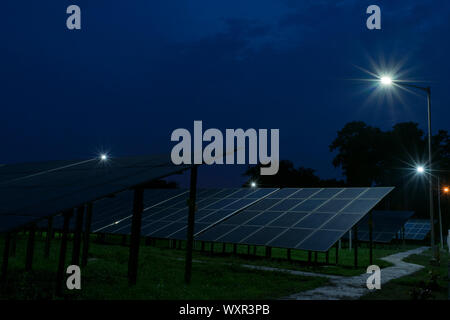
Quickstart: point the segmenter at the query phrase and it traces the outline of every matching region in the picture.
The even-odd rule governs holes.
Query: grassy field
[[[362,297],[363,300],[409,300],[413,299],[422,300],[447,300],[448,296],[448,272],[449,256],[448,252],[441,252],[441,262],[440,266],[431,266],[429,262],[432,255],[430,249],[421,254],[408,257],[403,261],[418,264],[425,267],[414,274],[390,281],[380,289],[370,293]]]
[[[82,290],[66,291],[66,299],[274,299],[294,293],[310,289],[327,284],[327,280],[322,278],[295,276],[285,273],[250,270],[234,264],[193,264],[192,283],[188,286],[184,284],[184,252],[165,248],[145,246],[141,246],[138,284],[134,287],[129,287],[127,282],[128,248],[116,245],[103,245],[92,243],[90,253],[90,260],[87,267],[82,270]],[[8,285],[0,295],[0,299],[53,299],[59,243],[57,239],[53,241],[50,260],[43,259],[43,241],[37,238],[33,271],[24,273],[24,267],[26,244],[26,239],[20,238],[17,244],[17,251],[15,257],[10,258]],[[70,261],[71,245],[68,246],[67,265]],[[1,248],[3,248],[3,241],[0,242]]]
[[[82,291],[65,291],[65,298],[72,299],[274,299],[328,284],[328,280],[320,277],[308,277],[296,276],[281,272],[258,271],[242,267],[242,264],[262,265],[285,269],[343,275],[353,275],[365,272],[368,265],[368,249],[363,246],[359,250],[359,268],[353,268],[354,254],[346,248],[339,251],[339,266],[325,265],[325,254],[318,254],[318,264],[314,266],[304,265],[308,258],[307,252],[295,251],[291,253],[292,261],[286,260],[286,250],[272,248],[272,259],[265,259],[264,247],[256,247],[256,256],[247,256],[248,247],[243,245],[238,246],[238,255],[232,254],[234,246],[228,245],[224,254],[222,244],[214,244],[214,254],[211,254],[210,244],[206,244],[204,253],[200,251],[200,243],[196,243],[196,250],[193,255],[192,283],[188,286],[184,284],[184,266],[185,250],[168,249],[168,241],[160,240],[152,246],[141,245],[138,284],[134,287],[129,287],[127,282],[128,248],[120,245],[121,237],[108,237],[108,243],[117,243],[107,245],[91,242],[90,259],[87,267],[82,270]],[[43,239],[37,236],[33,271],[24,273],[24,264],[27,239],[23,236],[18,239],[16,256],[10,258],[8,285],[0,295],[0,299],[53,299],[54,285],[59,248],[59,239],[54,239],[49,261],[43,258]],[[374,263],[386,268],[390,264],[378,258],[412,248],[412,246],[398,246],[382,247],[378,246],[374,251]],[[330,264],[335,262],[334,248],[329,255]],[[69,241],[67,264],[70,264],[71,242]],[[3,248],[3,240],[0,239],[0,248]]]
[[[228,244],[226,248],[227,254],[222,255],[222,244],[214,244],[215,255],[210,255],[210,245],[206,244],[204,253],[196,251],[194,255],[198,260],[214,262],[231,262],[235,264],[243,264],[260,265],[293,270],[303,271],[346,276],[358,275],[366,272],[367,266],[369,266],[369,250],[364,243],[358,249],[358,268],[354,268],[354,250],[350,251],[347,247],[339,250],[338,259],[338,265],[334,265],[336,252],[335,249],[330,250],[329,255],[329,265],[325,264],[326,260],[325,253],[318,253],[318,264],[308,264],[308,254],[306,251],[294,250],[291,253],[291,261],[286,260],[287,254],[287,249],[272,248],[272,259],[265,259],[265,247],[256,247],[256,253],[257,257],[251,256],[247,256],[248,248],[246,245],[239,245],[237,249],[237,256],[231,254],[233,250],[232,245]],[[379,246],[373,250],[373,263],[383,268],[391,265],[390,263],[380,259],[381,258],[394,253],[408,250],[418,247],[413,245],[397,246]],[[316,260],[313,252],[312,257],[312,262]],[[253,247],[252,245],[249,252],[253,253]]]

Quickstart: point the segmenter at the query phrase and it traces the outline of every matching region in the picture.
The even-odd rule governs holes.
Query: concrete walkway
[[[358,276],[349,277],[324,275],[312,273],[278,269],[274,268],[256,267],[263,270],[274,269],[271,271],[286,271],[293,274],[316,276],[324,276],[330,279],[330,285],[291,295],[282,299],[295,300],[347,300],[358,299],[369,292],[366,286],[366,282],[369,275],[365,273]],[[390,280],[402,277],[413,273],[423,268],[423,266],[404,262],[403,259],[413,254],[419,254],[428,249],[428,247],[422,247],[415,249],[395,254],[382,258],[380,258],[393,264],[393,266],[381,269],[381,288]]]

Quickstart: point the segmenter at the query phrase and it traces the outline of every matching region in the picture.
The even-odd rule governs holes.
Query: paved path
[[[294,294],[284,298],[284,299],[295,300],[338,300],[342,299],[346,300],[353,299],[357,299],[370,291],[366,286],[366,281],[369,275],[365,273],[358,276],[349,277],[337,276],[331,276],[312,273],[303,272],[288,270],[282,270],[274,268],[269,268],[275,271],[286,271],[295,274],[317,276],[324,276],[330,279],[331,284],[327,286],[321,287],[307,291]],[[404,262],[403,259],[413,254],[418,254],[428,249],[428,247],[421,247],[416,249],[411,250],[395,254],[382,258],[380,258],[393,264],[393,266],[381,269],[381,285],[382,285],[393,279],[399,278],[413,273],[423,268],[423,266]]]

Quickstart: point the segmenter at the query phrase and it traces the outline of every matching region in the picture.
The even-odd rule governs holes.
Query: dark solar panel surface
[[[275,189],[237,188],[235,189],[199,189],[197,197],[197,210],[195,214],[195,223],[194,232],[197,233],[215,224],[229,216],[256,202],[275,191]],[[186,239],[187,227],[188,208],[187,201],[189,197],[189,191],[180,196],[169,200],[159,205],[153,206],[144,211],[142,218],[142,226],[141,235],[156,238],[181,239]],[[129,234],[131,231],[131,220],[127,219],[102,229],[100,232],[120,234]]]
[[[54,161],[42,163],[32,163],[5,165],[0,166],[0,216],[9,217],[13,215],[33,217],[34,220],[59,213],[65,210],[77,207],[85,203],[100,199],[108,195],[120,192],[140,184],[146,183],[188,169],[188,166],[176,166],[171,163],[169,155],[157,155],[155,156],[146,156],[119,158],[111,158],[107,161],[103,162],[98,159],[92,159],[80,161]],[[13,222],[13,218],[3,218],[3,220],[8,219]]]
[[[196,240],[220,242],[225,242],[288,248],[316,251],[326,251],[350,229],[357,223],[385,196],[394,188],[387,187],[385,188],[306,188],[302,189],[290,188],[279,190],[239,213],[230,217],[219,224],[197,235]]]
[[[405,239],[410,240],[424,240],[431,230],[431,225],[429,220],[421,219],[412,219],[408,221],[407,221],[405,225],[404,226],[405,230],[404,233]]]
[[[395,237],[399,231],[405,224],[408,219],[415,213],[411,211],[378,211],[374,210],[372,213],[373,228],[372,231],[372,241],[382,243],[388,243]],[[362,221],[358,224],[358,241],[369,241],[369,215],[366,215]]]

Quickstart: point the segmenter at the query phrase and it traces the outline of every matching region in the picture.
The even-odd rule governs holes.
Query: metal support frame
[[[81,241],[82,239],[83,223],[84,213],[85,209],[84,206],[81,206],[77,208],[76,218],[76,222],[74,235],[74,239],[72,251],[72,265],[74,265],[79,266],[80,258]]]
[[[89,252],[90,237],[92,222],[93,207],[93,203],[91,202],[87,204],[86,209],[86,216],[84,234],[83,244],[82,255],[82,260],[81,264],[83,267],[87,265]]]
[[[191,167],[190,184],[189,211],[188,219],[187,234],[186,256],[185,267],[185,283],[189,285],[191,281],[192,265],[192,258],[193,244],[195,217],[196,206],[197,186],[197,174],[198,168],[196,164]]]
[[[133,211],[131,231],[130,248],[129,254],[128,271],[128,279],[129,285],[135,285],[137,282],[138,265],[139,249],[140,245],[141,231],[142,215],[144,207],[143,199],[144,193],[144,189],[139,187],[134,189]]]
[[[287,250],[287,258],[290,262],[292,260],[291,255],[291,250],[289,247]]]
[[[8,267],[10,252],[11,238],[11,234],[8,232],[5,236],[4,248],[3,257],[2,263],[0,280],[0,284],[2,287],[6,285],[7,281],[7,275]]]
[[[369,213],[369,260],[371,266],[373,263],[373,214],[371,210]]]
[[[272,248],[268,246],[266,246],[265,252],[265,256],[268,260],[269,259],[271,258],[271,254],[272,250],[271,250]]]
[[[36,224],[32,224],[30,227],[29,232],[27,246],[26,254],[25,267],[25,271],[31,271],[32,269],[33,258],[34,254],[35,242]]]
[[[339,259],[339,251],[340,243],[336,245],[335,261],[335,264],[338,265]]]
[[[354,229],[354,267],[357,268],[358,266],[358,239],[357,230],[357,226],[355,225],[353,229]]]
[[[53,217],[49,217],[48,220],[47,234],[46,235],[44,251],[44,257],[45,259],[49,259],[50,253],[51,243],[53,236]]]
[[[17,232],[14,232],[10,234],[11,237],[10,242],[10,246],[9,253],[10,257],[15,257],[16,255],[17,237]]]
[[[56,295],[59,296],[62,294],[63,287],[63,283],[65,264],[67,248],[68,235],[69,229],[70,220],[73,214],[73,210],[70,210],[64,213],[64,218],[63,229],[61,237],[60,252],[57,272],[56,281]]]

